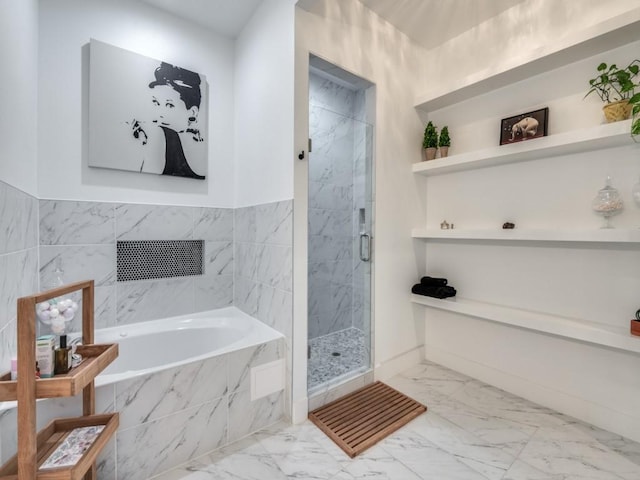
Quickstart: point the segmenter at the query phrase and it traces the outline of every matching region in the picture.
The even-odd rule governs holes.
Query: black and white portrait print
[[[89,138],[89,166],[191,178],[204,180],[207,173],[207,152],[208,90],[205,77],[193,71],[127,51],[92,39],[90,45]]]

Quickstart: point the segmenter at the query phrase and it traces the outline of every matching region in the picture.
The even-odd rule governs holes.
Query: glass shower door
[[[344,87],[344,81],[335,82],[326,75],[317,75],[312,71],[310,75],[310,135],[313,147],[309,157],[309,192],[308,305],[309,333],[308,388],[311,395],[368,371],[371,367],[371,275],[373,255],[373,157],[372,126],[364,121],[365,91]]]

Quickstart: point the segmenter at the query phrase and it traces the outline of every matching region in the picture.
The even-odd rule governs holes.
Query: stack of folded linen
[[[426,276],[421,278],[420,283],[413,286],[412,289],[412,293],[441,299],[455,296],[457,292],[453,287],[447,285],[448,281],[444,278],[437,278]]]

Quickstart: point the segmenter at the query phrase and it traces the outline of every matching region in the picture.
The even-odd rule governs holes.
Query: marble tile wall
[[[37,273],[38,255],[37,247],[38,239],[37,219],[38,215],[38,204],[35,198],[5,183],[0,182],[0,371],[9,370],[11,356],[16,355],[16,323],[17,313],[16,302],[19,297],[29,295],[38,291],[38,277]]]
[[[233,209],[47,200],[40,200],[40,282],[44,289],[55,283],[57,266],[62,269],[64,283],[87,279],[95,279],[96,329],[228,306],[233,304],[233,235]],[[116,241],[121,240],[181,240],[186,239],[205,240],[205,274],[201,276],[126,282],[116,282]],[[75,319],[70,331],[80,331],[79,322]]]
[[[292,260],[293,204],[290,200],[234,209],[235,238],[234,305],[248,314],[260,320],[291,339],[292,329]]]
[[[285,335],[287,390],[285,394],[285,412],[291,411],[290,391],[292,372],[293,288],[293,202],[288,200],[234,209],[234,224],[235,228],[234,253],[235,262],[234,277],[234,306]]]
[[[17,299],[38,292],[38,230],[37,226],[38,210],[37,199],[5,183],[0,181],[0,372],[10,371],[10,359],[17,354],[16,340],[17,336]],[[15,442],[15,436],[9,435],[16,430],[16,417],[0,412],[0,460],[11,457]]]
[[[285,353],[284,339],[279,339],[260,345],[229,353],[200,362],[170,369],[114,384],[114,409],[120,412],[120,426],[116,434],[113,450],[104,453],[98,465],[101,480],[126,480],[134,478],[148,478],[206,453],[218,449],[284,418],[284,390],[251,402],[249,378],[251,368],[283,357]]]

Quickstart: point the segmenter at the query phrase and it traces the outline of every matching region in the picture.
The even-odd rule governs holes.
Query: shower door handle
[[[360,260],[366,262],[370,261],[371,255],[371,236],[366,233],[360,233],[360,239],[359,252]],[[363,247],[363,243],[366,244],[366,255]]]

